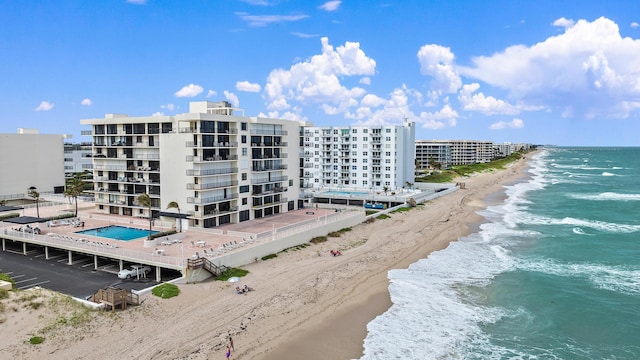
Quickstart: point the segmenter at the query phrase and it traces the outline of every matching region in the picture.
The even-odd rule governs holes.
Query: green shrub
[[[341,235],[342,234],[338,231],[333,231],[335,232],[331,232],[326,235],[329,237],[340,237]]]
[[[327,241],[327,237],[325,236],[318,236],[320,237],[315,237],[310,240],[311,243],[315,244],[322,243]]]
[[[341,233],[343,233],[348,232],[353,230],[349,227],[345,228],[343,228],[338,231]]]
[[[175,234],[178,232],[175,230],[171,230],[169,231],[162,232],[156,233],[151,235],[151,239],[160,238],[158,237],[163,237]]]
[[[277,254],[269,254],[267,255],[266,255],[261,258],[262,260],[266,260],[274,258],[278,257],[277,256]]]
[[[179,288],[175,285],[174,284],[164,283],[153,288],[152,290],[152,294],[156,296],[160,297],[164,299],[170,298],[178,295],[180,292]]]
[[[21,215],[18,213],[10,213],[6,214],[0,215],[0,221],[1,221],[12,218],[18,217]]]
[[[223,281],[227,281],[229,278],[234,277],[242,277],[246,276],[249,272],[248,270],[237,268],[229,268],[221,274],[217,277],[216,276],[215,280]]]
[[[378,211],[374,210],[366,210],[365,213],[366,217],[367,216],[378,213]]]
[[[2,273],[0,273],[0,280],[7,281],[5,282],[10,282],[12,284],[12,288],[15,289],[15,282],[9,275]]]
[[[67,214],[57,215],[59,216],[54,216],[47,218],[47,221],[59,220],[64,219],[70,218],[74,218],[77,216],[73,213],[65,213]]]
[[[390,212],[393,213],[401,213],[410,211],[412,209],[409,207],[403,207],[396,209]]]
[[[29,339],[30,344],[39,344],[43,342],[44,340],[44,338],[39,336],[34,336]]]
[[[376,217],[376,218],[381,220],[388,219],[391,217],[385,214],[382,214]]]

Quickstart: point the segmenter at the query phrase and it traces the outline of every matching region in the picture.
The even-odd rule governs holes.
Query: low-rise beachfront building
[[[415,145],[416,171],[418,172],[427,169],[432,169],[438,167],[441,169],[445,169],[450,168],[452,161],[452,146],[450,142],[446,140],[416,140]]]
[[[415,159],[414,155],[415,123],[405,120],[402,126],[339,126],[317,127],[310,126],[302,128],[302,149],[300,153],[301,173],[301,187],[308,189],[344,188],[377,190],[385,188],[395,190],[414,182]]]
[[[494,159],[493,148],[493,141],[469,140],[448,140],[451,144],[451,165],[465,165],[477,163],[486,163]]]
[[[516,143],[506,142],[501,144],[494,144],[494,157],[499,158],[508,156],[516,152],[525,150],[531,150],[531,144],[523,143]]]
[[[30,199],[27,194],[30,188],[35,188],[40,194],[53,193],[63,193],[65,184],[64,169],[63,144],[68,135],[60,134],[41,134],[35,129],[19,129],[16,134],[0,134],[0,184],[0,199],[5,205],[22,204],[24,199]]]
[[[190,103],[189,112],[172,116],[130,117],[126,115],[107,114],[105,118],[81,120],[81,124],[91,126],[93,141],[93,179],[96,210],[103,213],[139,217],[160,217],[167,221],[173,218],[182,218],[182,230],[191,227],[207,228],[254,219],[299,208],[303,202],[299,198],[299,131],[301,123],[295,121],[254,117],[245,117],[242,110],[233,108],[227,101],[218,102],[200,101]],[[135,201],[140,194],[148,194],[151,200],[151,215],[146,207]],[[174,201],[179,208],[166,209]]]

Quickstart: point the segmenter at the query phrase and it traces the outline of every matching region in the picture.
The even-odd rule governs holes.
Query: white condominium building
[[[414,183],[414,159],[415,123],[404,120],[403,126],[358,126],[336,127],[304,127],[303,133],[301,157],[302,177],[301,185],[305,188],[333,188],[340,187],[378,189],[387,188],[391,190],[401,188],[408,182]]]
[[[415,145],[416,170],[434,168],[439,166],[439,168],[444,169],[450,168],[452,161],[452,146],[449,141],[429,140],[416,140]]]
[[[27,195],[29,188],[34,187],[41,195],[47,193],[62,193],[65,185],[63,147],[64,141],[67,136],[62,134],[40,134],[36,129],[19,129],[16,134],[0,134],[0,201],[7,205],[21,204],[23,199],[28,199]]]
[[[135,201],[138,196],[145,193],[151,197],[151,217],[182,218],[183,225],[208,228],[228,223],[235,223],[297,209],[303,202],[299,198],[298,165],[300,123],[286,120],[239,116],[233,114],[243,110],[233,109],[229,102],[190,102],[189,113],[167,116],[129,117],[125,115],[106,114],[105,118],[80,120],[82,124],[91,126],[93,141],[93,176],[96,210],[109,214],[148,217],[148,209]],[[179,216],[176,209],[166,210],[171,201],[179,205]]]

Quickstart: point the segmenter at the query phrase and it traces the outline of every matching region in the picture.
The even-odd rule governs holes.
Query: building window
[[[242,156],[247,156],[248,152],[247,148],[242,148]]]
[[[388,142],[391,141],[391,137],[386,137],[385,140],[386,141]]]
[[[241,138],[241,143],[245,144],[246,142],[247,144],[247,137],[246,135],[242,135]]]
[[[369,170],[368,169],[368,166],[363,166],[362,170],[365,171]]]
[[[357,166],[355,165],[353,165],[352,168],[352,170],[357,170]]]
[[[243,185],[245,186],[240,186],[239,189],[239,193],[248,193],[249,191],[249,187],[250,189],[249,185]]]
[[[357,137],[353,137],[352,136],[351,141],[357,141]]]
[[[391,133],[391,129],[390,128],[386,128],[388,129],[385,129],[386,133]]]
[[[363,180],[363,185],[367,185],[368,183],[368,181],[367,180]]]
[[[244,182],[244,180],[247,180],[247,173],[243,173],[241,174],[241,178]]]
[[[245,122],[241,122],[241,130],[246,131],[247,129],[247,123]]]
[[[355,149],[357,149],[358,145],[357,147],[357,144],[352,144],[352,148]]]
[[[247,198],[242,198],[242,205],[247,205],[248,203]]]

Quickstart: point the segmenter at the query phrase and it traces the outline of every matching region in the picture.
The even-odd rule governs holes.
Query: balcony
[[[191,156],[193,155],[186,156],[186,161],[189,162],[205,162],[226,161],[233,161],[238,159],[238,155],[231,154],[229,155],[223,156],[219,155],[215,155],[206,157],[200,156]]]
[[[190,183],[186,185],[187,190],[204,190],[222,188],[234,186],[238,186],[238,181],[227,181],[223,182],[219,182],[200,184],[196,184]]]
[[[251,179],[251,183],[252,185],[256,185],[270,183],[286,181],[288,180],[288,176],[279,176],[277,177],[273,177],[270,179]]]
[[[189,176],[209,176],[222,175],[235,173],[239,172],[237,168],[223,168],[221,169],[207,169],[203,170],[197,169],[187,169],[186,171],[186,175]]]
[[[262,167],[252,167],[252,171],[255,172],[261,172],[276,171],[283,170],[287,169],[287,165],[278,165],[280,166]]]
[[[226,196],[218,196],[203,198],[188,197],[187,199],[187,203],[192,204],[202,205],[211,204],[218,202],[225,201],[238,198],[238,194],[229,194]]]

